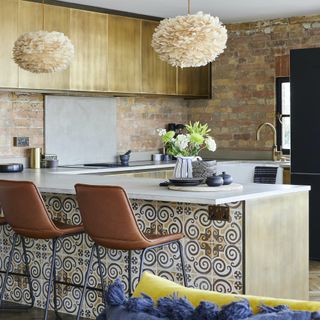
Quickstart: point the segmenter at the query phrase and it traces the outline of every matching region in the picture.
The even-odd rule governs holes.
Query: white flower
[[[187,135],[181,134],[177,136],[175,140],[175,145],[178,149],[182,151],[186,149],[188,145],[188,144],[190,141],[190,135]]]
[[[155,131],[157,131],[159,136],[164,136],[166,133],[167,132],[166,129],[160,128],[159,128]]]
[[[208,150],[214,152],[216,149],[217,148],[216,143],[214,139],[210,137],[209,137],[205,140],[205,144]]]

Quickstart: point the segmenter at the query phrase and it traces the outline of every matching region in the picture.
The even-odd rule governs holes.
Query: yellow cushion
[[[280,299],[264,297],[244,295],[239,295],[227,294],[190,288],[186,288],[169,280],[156,276],[148,272],[144,272],[141,279],[136,288],[133,294],[134,297],[138,297],[142,293],[149,295],[156,302],[160,297],[164,297],[176,293],[180,297],[186,297],[195,307],[202,301],[207,301],[215,303],[221,306],[240,299],[244,298],[248,299],[255,314],[258,312],[258,306],[264,304],[270,306],[275,306],[281,304],[287,305],[290,309],[295,310],[316,311],[320,311],[320,302],[304,301],[284,299]]]

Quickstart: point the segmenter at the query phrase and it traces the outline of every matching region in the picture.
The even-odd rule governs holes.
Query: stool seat
[[[116,238],[114,239],[97,237],[97,235],[94,240],[97,244],[106,248],[120,250],[140,250],[168,243],[168,242],[177,241],[183,238],[185,236],[181,233],[176,233],[174,234],[163,235],[151,234],[141,234],[142,239],[132,240],[120,239]]]
[[[0,217],[0,225],[5,225],[7,223],[4,217]]]
[[[145,232],[144,235],[146,238],[150,243],[149,245],[153,246],[162,244],[173,241],[180,240],[184,237],[184,234],[180,233],[169,234],[167,235],[148,234],[147,234]]]
[[[82,224],[80,225],[72,225],[58,221],[54,220],[52,220],[52,221],[57,229],[61,232],[61,234],[60,236],[70,235],[71,234],[80,233],[84,232],[84,229]]]

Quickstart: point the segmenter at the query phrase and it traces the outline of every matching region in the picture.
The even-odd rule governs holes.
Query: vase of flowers
[[[185,125],[185,132],[177,135],[174,131],[167,131],[164,129],[158,129],[158,132],[161,137],[166,153],[176,157],[177,159],[176,165],[174,171],[174,178],[193,178],[192,169],[192,161],[198,156],[200,151],[206,149],[212,152],[216,150],[216,144],[213,138],[209,134],[210,130],[207,124],[200,124],[200,122],[196,122]]]

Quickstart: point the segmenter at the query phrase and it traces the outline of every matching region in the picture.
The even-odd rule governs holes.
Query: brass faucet
[[[281,156],[281,152],[279,150],[278,152],[277,143],[277,135],[276,130],[273,124],[269,123],[270,122],[267,122],[260,124],[256,132],[256,138],[258,142],[260,139],[260,133],[261,129],[265,126],[269,126],[272,130],[273,134],[273,140],[272,153],[272,157],[273,161],[276,161],[280,159],[277,159]]]

